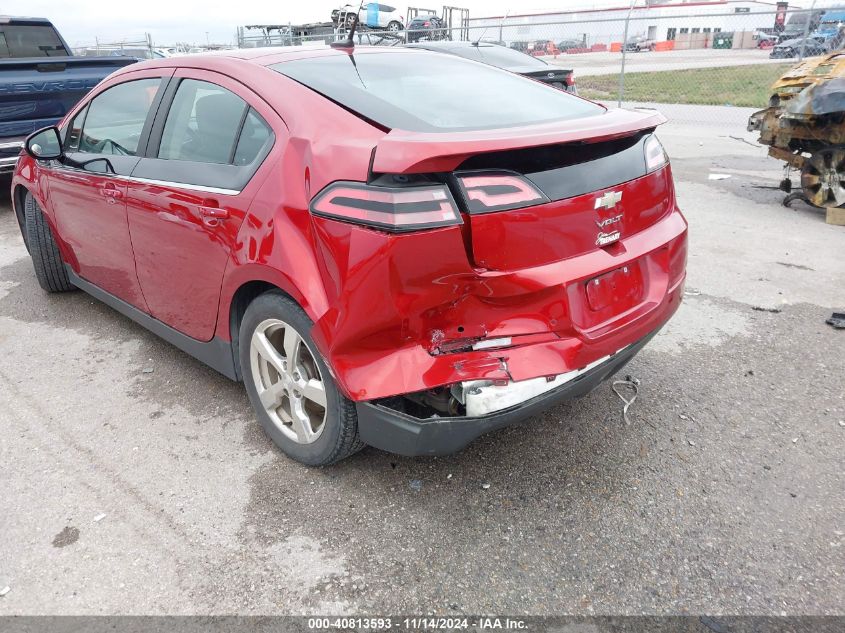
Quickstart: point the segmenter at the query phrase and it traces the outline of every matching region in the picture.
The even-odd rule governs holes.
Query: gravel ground
[[[641,393],[625,426],[620,401],[606,383],[586,398],[556,407],[528,423],[483,438],[461,453],[447,458],[407,459],[369,449],[331,468],[315,470],[291,462],[274,449],[254,421],[243,388],[221,377],[83,293],[49,296],[39,290],[7,199],[0,211],[0,540],[0,614],[418,613],[609,614],[845,614],[845,471],[845,333],[823,323],[845,301],[842,250],[845,228],[826,225],[820,212],[799,205],[794,211],[780,206],[780,166],[741,131],[677,121],[662,132],[674,164],[680,202],[691,224],[690,260],[686,302],[666,329],[623,371],[641,380]],[[710,173],[732,176],[710,181]]]

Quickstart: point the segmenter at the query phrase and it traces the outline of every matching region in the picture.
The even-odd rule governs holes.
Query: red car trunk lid
[[[612,248],[617,241],[647,228],[671,211],[672,186],[669,170],[665,168],[636,179],[611,187],[538,206],[469,216],[473,262],[480,267],[498,270],[512,270],[536,266],[577,256],[601,247]],[[607,201],[604,206],[596,206],[601,201]]]

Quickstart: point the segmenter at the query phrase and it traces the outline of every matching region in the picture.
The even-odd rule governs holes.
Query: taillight
[[[531,205],[542,204],[549,202],[549,198],[527,179],[515,173],[501,172],[477,172],[473,173],[458,174],[457,179],[469,213],[481,213],[514,209]]]
[[[644,150],[647,172],[652,172],[662,167],[668,163],[668,157],[662,145],[656,136],[652,134],[649,136],[644,145]]]
[[[367,225],[394,232],[412,231],[461,224],[461,218],[453,198],[445,185],[430,185],[399,188],[370,186],[363,183],[349,182],[336,182],[329,185],[314,198],[311,204],[311,210],[314,214],[353,223]]]
[[[431,26],[431,23],[427,21],[423,23],[424,28],[425,27],[427,27]]]

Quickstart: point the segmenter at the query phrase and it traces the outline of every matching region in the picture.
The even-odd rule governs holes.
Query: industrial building
[[[647,5],[630,9],[629,5],[611,8],[533,13],[520,13],[468,19],[472,37],[484,33],[484,39],[497,39],[508,44],[518,41],[573,39],[583,42],[586,47],[609,45],[622,40],[625,20],[631,11],[629,35],[660,41],[684,40],[695,35],[728,31],[771,31],[784,22],[788,3],[753,0],[715,0],[710,1],[671,2],[650,1]]]

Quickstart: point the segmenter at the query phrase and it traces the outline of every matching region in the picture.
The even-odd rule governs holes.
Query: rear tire
[[[812,205],[821,208],[845,206],[845,146],[832,146],[814,152],[804,163],[801,172],[801,181],[803,194]]]
[[[306,465],[323,466],[337,462],[361,450],[365,446],[358,436],[356,405],[340,392],[325,361],[319,353],[311,335],[312,323],[301,307],[280,291],[271,291],[257,297],[246,309],[239,331],[239,358],[244,382],[250,401],[265,432],[286,455]],[[289,345],[289,335],[294,342]]]
[[[27,192],[24,203],[26,239],[39,285],[47,292],[63,292],[76,289],[70,282],[57,245],[54,238],[49,224],[31,193]]]

